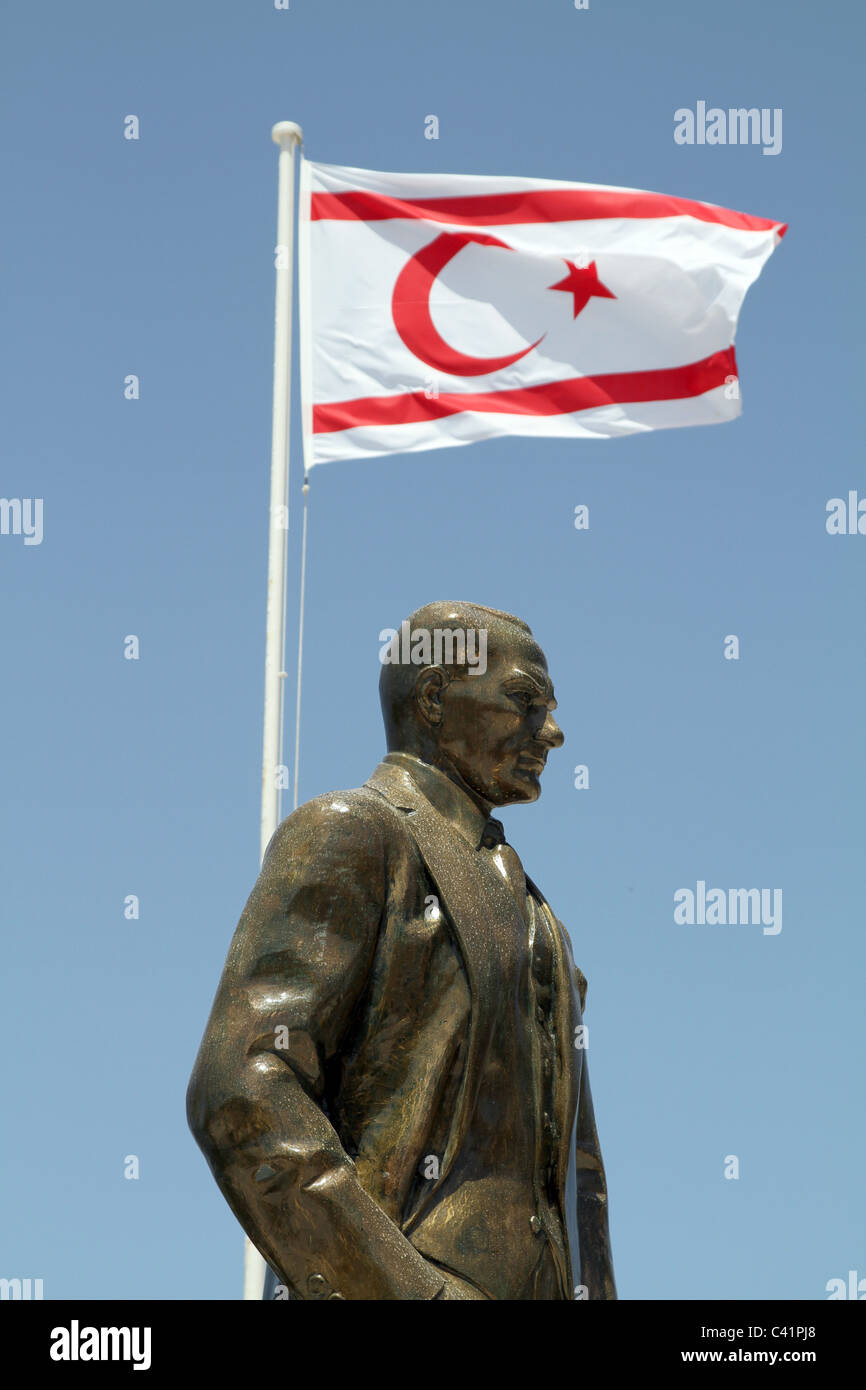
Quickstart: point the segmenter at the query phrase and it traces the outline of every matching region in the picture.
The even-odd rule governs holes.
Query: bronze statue
[[[235,934],[188,1090],[188,1120],[230,1208],[293,1299],[374,1300],[547,1300],[616,1298],[609,1243],[606,1184],[590,1093],[581,1013],[586,986],[559,921],[507,842],[491,808],[537,799],[547,754],[563,743],[545,657],[522,620],[478,604],[437,602],[416,611],[386,645],[379,684],[389,752],[363,787],[317,797],[284,820],[273,837]]]

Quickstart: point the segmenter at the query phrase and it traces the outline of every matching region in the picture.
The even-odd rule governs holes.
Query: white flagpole
[[[265,666],[264,720],[261,796],[260,848],[262,858],[281,817],[281,785],[283,778],[277,773],[282,764],[284,689],[285,676],[286,580],[288,506],[294,222],[295,150],[302,142],[302,129],[295,123],[283,121],[272,126],[271,139],[279,146],[273,404]],[[262,1300],[267,1266],[257,1248],[247,1239],[245,1245],[244,1276],[244,1300]]]

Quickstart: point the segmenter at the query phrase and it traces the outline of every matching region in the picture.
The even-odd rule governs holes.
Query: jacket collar
[[[411,783],[453,827],[473,849],[478,849],[489,819],[467,793],[439,769],[406,752],[390,752],[385,757],[382,763],[401,769]]]

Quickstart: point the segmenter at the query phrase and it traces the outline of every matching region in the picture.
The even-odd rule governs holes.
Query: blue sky
[[[250,3],[19,3],[5,9],[4,110],[6,321],[3,337],[3,495],[44,498],[43,544],[0,536],[4,673],[2,1041],[5,1063],[2,1276],[43,1278],[45,1297],[236,1298],[241,1288],[242,1237],[185,1126],[184,1092],[230,938],[257,871],[276,192],[272,122],[298,120],[310,159],[375,169],[521,175],[629,185],[702,199],[789,222],[790,230],[747,298],[736,339],[745,413],[735,424],[595,442],[516,439],[316,469],[312,475],[301,797],[363,782],[384,749],[376,695],[378,632],[431,598],[466,598],[517,612],[531,623],[549,656],[567,744],[549,763],[540,803],[504,813],[509,838],[567,926],[589,987],[592,1086],[608,1172],[616,1272],[622,1298],[824,1298],[827,1280],[866,1270],[863,1176],[863,577],[866,537],[826,534],[826,501],[866,487],[861,441],[863,184],[853,175],[860,122],[862,11],[854,4],[593,0],[585,12],[562,0],[421,6],[294,0],[288,12]],[[673,893],[702,879],[710,886],[783,888],[783,931],[674,925]],[[674,111],[697,104],[783,109],[783,150],[675,144]],[[289,651],[294,651],[298,536],[291,532]],[[590,505],[590,531],[573,530],[575,504]],[[726,634],[740,636],[740,661],[722,659]],[[590,766],[590,789],[573,789],[574,764]],[[123,660],[125,635],[140,637],[140,661]],[[125,115],[140,117],[140,140],[123,140]],[[140,400],[123,399],[126,374],[140,376]],[[140,920],[124,919],[126,895],[140,896]],[[125,1156],[139,1157],[140,1179],[124,1179]],[[439,141],[423,138],[429,113],[439,116]],[[725,1156],[739,1157],[739,1180],[724,1179]],[[293,495],[301,486],[295,410]]]

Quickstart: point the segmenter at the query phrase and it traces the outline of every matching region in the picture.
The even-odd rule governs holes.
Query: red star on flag
[[[583,310],[591,297],[602,297],[616,299],[615,295],[604,285],[599,280],[595,261],[591,261],[587,267],[581,268],[566,260],[569,274],[548,289],[572,293],[574,297],[574,319]]]

